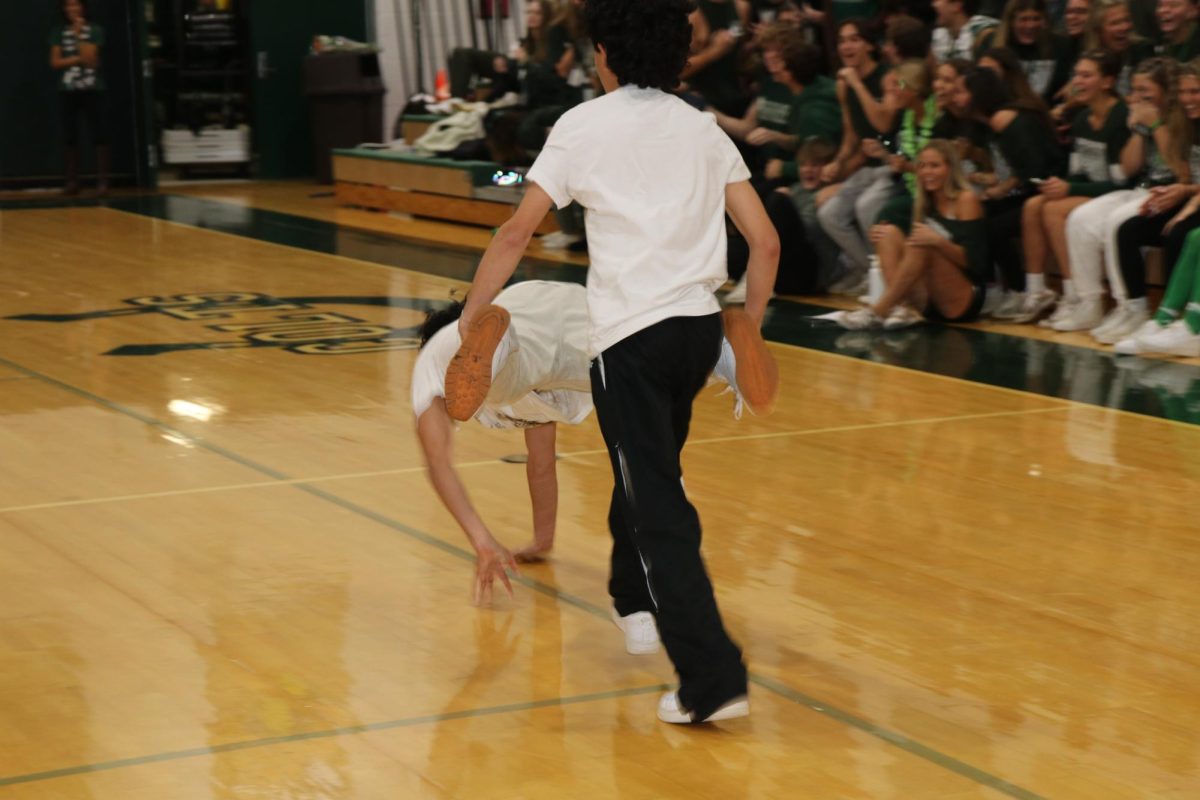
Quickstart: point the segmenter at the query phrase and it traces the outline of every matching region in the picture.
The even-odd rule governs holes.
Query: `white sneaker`
[[[670,691],[661,696],[658,706],[657,716],[661,721],[674,724],[688,724],[696,722],[714,722],[748,716],[750,711],[748,696],[741,695],[732,699],[718,708],[713,713],[701,720],[695,719],[692,713],[683,709],[679,703],[677,691]]]
[[[1105,344],[1114,344],[1124,339],[1142,328],[1146,322],[1150,320],[1151,316],[1149,310],[1141,309],[1126,308],[1124,316],[1116,323],[1098,334],[1093,330],[1093,335],[1096,340]]]
[[[724,391],[731,391],[735,394],[734,415],[735,419],[741,420],[744,406],[744,399],[738,387],[736,377],[736,357],[732,347],[728,340],[723,338],[718,361],[712,372],[712,378],[717,381],[725,383],[728,388]]]
[[[1039,318],[1058,302],[1058,295],[1050,289],[1044,289],[1039,291],[1026,293],[1020,314],[1013,318],[1014,322],[1024,324],[1033,322]]]
[[[1047,318],[1039,321],[1038,326],[1044,328],[1053,329],[1055,324],[1071,316],[1080,302],[1078,298],[1068,298],[1064,297],[1058,304],[1053,313]]]
[[[1106,315],[1101,323],[1090,331],[1091,336],[1099,341],[1101,336],[1105,334],[1108,330],[1114,327],[1120,326],[1123,322],[1129,311],[1125,303],[1120,303]]]
[[[612,612],[612,618],[617,627],[621,629],[624,634],[626,652],[632,655],[643,655],[657,653],[660,648],[660,640],[653,614],[646,611],[638,612],[622,617],[617,612],[615,607]]]
[[[1143,352],[1148,352],[1187,357],[1200,357],[1200,334],[1193,333],[1184,320],[1181,319],[1164,328],[1158,330],[1139,338],[1139,343],[1143,348]]]
[[[1115,343],[1115,353],[1127,355],[1136,355],[1145,352],[1142,345],[1142,339],[1155,333],[1163,328],[1154,318],[1145,322],[1135,331]]]
[[[882,326],[884,320],[868,307],[843,312],[834,320],[841,326],[849,330],[865,330],[878,328]]]
[[[1066,332],[1090,330],[1100,324],[1103,319],[1103,307],[1100,297],[1081,299],[1069,316],[1053,324],[1052,328],[1057,331]]]
[[[578,242],[583,238],[580,236],[566,233],[562,231],[557,231],[543,236],[540,240],[542,247],[546,249],[558,250],[567,248],[572,244]]]
[[[1021,292],[1008,292],[1002,302],[992,312],[991,317],[998,320],[1013,320],[1020,316],[1023,312],[1025,299],[1025,294]]]
[[[744,304],[746,300],[747,287],[748,281],[748,271],[738,281],[734,287],[724,297],[724,302],[728,304]]]
[[[910,307],[903,305],[897,305],[883,322],[882,325],[883,329],[889,331],[903,329],[924,322],[925,318],[915,310]]]

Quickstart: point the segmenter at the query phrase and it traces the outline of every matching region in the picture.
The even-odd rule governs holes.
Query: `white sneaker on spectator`
[[[1054,291],[1046,289],[1033,292],[1029,292],[1025,294],[1020,314],[1014,317],[1012,321],[1023,324],[1034,322],[1058,302],[1058,296]]]
[[[748,280],[748,272],[743,274],[734,287],[724,297],[724,302],[730,304],[744,304],[746,300],[746,296]]]
[[[540,240],[542,247],[546,249],[558,250],[567,248],[571,245],[582,240],[581,236],[567,233],[562,231],[557,231],[543,236]]]
[[[677,691],[670,691],[661,696],[658,706],[657,716],[661,721],[674,724],[688,724],[698,722],[714,722],[748,716],[750,711],[747,695],[741,695],[732,699],[718,708],[711,714],[703,719],[697,720],[692,713],[685,710],[679,704]]]
[[[1186,357],[1200,357],[1200,334],[1193,333],[1184,320],[1180,319],[1168,326],[1138,338],[1139,343],[1145,353],[1158,353]]]
[[[1140,341],[1145,337],[1155,333],[1164,327],[1153,318],[1144,323],[1136,330],[1115,343],[1114,351],[1119,354],[1130,355],[1140,354],[1145,352]]]
[[[881,327],[884,321],[881,317],[868,307],[864,307],[855,310],[842,312],[835,320],[841,326],[849,330],[867,330]]]
[[[612,618],[617,627],[621,629],[624,635],[626,652],[633,655],[641,655],[657,653],[660,648],[660,640],[653,614],[647,611],[638,612],[622,617],[614,608],[612,612]]]
[[[1055,331],[1068,332],[1090,330],[1100,324],[1103,319],[1103,307],[1101,298],[1097,297],[1081,298],[1067,317],[1055,323],[1051,326]]]
[[[1098,341],[1105,344],[1114,344],[1124,339],[1140,329],[1151,317],[1150,312],[1145,309],[1126,308],[1123,316],[1115,323],[1100,333],[1093,331],[1093,337]]]
[[[1125,303],[1119,302],[1104,318],[1101,323],[1090,331],[1092,337],[1097,339],[1110,329],[1121,324],[1128,313],[1128,309]]]
[[[992,312],[991,317],[998,320],[1014,320],[1023,313],[1025,298],[1025,294],[1021,292],[1009,291],[1006,295],[1003,300]]]
[[[1043,328],[1052,329],[1055,324],[1070,316],[1074,311],[1079,302],[1079,298],[1069,298],[1063,297],[1059,302],[1054,311],[1050,316],[1038,322],[1038,326]]]
[[[911,307],[904,305],[897,305],[882,323],[883,329],[889,331],[903,329],[924,322],[925,318],[921,314]]]
[[[867,270],[854,266],[850,266],[846,273],[838,280],[831,284],[828,290],[830,294],[857,296],[867,291]]]

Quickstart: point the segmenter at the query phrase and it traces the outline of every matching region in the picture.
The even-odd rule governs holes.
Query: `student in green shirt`
[[[720,126],[734,139],[755,148],[760,166],[772,160],[789,159],[801,142],[811,137],[819,137],[829,141],[840,141],[842,130],[841,112],[833,81],[821,74],[821,57],[817,48],[804,42],[799,31],[787,25],[772,25],[763,32],[761,39],[766,73],[760,85],[760,95],[742,118],[737,119],[711,108]]]
[[[104,82],[100,53],[105,41],[103,27],[88,21],[86,0],[65,0],[62,5],[64,25],[53,30],[49,38],[51,67],[62,73],[58,80],[61,116],[63,128],[65,184],[64,193],[71,195],[78,193],[78,174],[79,168],[78,137],[80,124],[84,123],[89,130],[96,152],[98,195],[107,195],[110,154],[103,112]]]
[[[1172,58],[1182,63],[1188,61],[1200,55],[1200,26],[1197,22],[1198,9],[1196,0],[1158,0],[1156,14],[1162,38],[1155,51],[1159,55]]]
[[[841,314],[837,322],[848,329],[899,329],[930,318],[961,323],[977,318],[983,306],[991,270],[982,204],[963,176],[953,144],[945,140],[932,140],[919,152],[916,162],[917,191],[912,220],[912,232],[906,236],[893,225],[879,225],[872,231],[887,289],[874,305]]]
[[[1124,187],[1127,178],[1121,165],[1121,152],[1129,138],[1128,109],[1114,91],[1120,63],[1114,54],[1098,51],[1084,55],[1075,65],[1072,86],[1077,102],[1082,104],[1071,125],[1072,146],[1067,178],[1050,177],[1038,185],[1039,193],[1027,200],[1023,208],[1022,233],[1027,288],[1021,313],[1013,319],[1017,322],[1033,322],[1057,302],[1057,295],[1045,285],[1044,276],[1048,251],[1052,249],[1059,265],[1069,265],[1066,228],[1069,213],[1092,198]],[[1069,288],[1069,272],[1063,272]]]

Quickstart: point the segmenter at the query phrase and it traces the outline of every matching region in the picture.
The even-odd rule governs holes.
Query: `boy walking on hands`
[[[691,3],[686,0],[588,0],[585,11],[605,96],[571,109],[559,120],[528,176],[529,190],[513,218],[500,228],[481,262],[460,321],[464,344],[455,382],[447,374],[447,403],[476,365],[491,364],[487,349],[467,348],[476,320],[511,276],[537,225],[554,204],[561,208],[576,200],[586,209],[591,263],[587,288],[593,402],[612,463],[615,485],[608,519],[613,538],[610,584],[618,623],[624,629],[652,614],[680,680],[680,689],[662,696],[657,714],[662,721],[682,723],[727,719],[748,714],[747,677],[740,650],[724,629],[700,551],[701,523],[681,484],[680,453],[687,438],[693,400],[717,362],[723,327],[714,291],[726,281],[726,212],[750,244],[746,312],[727,312],[724,329],[736,355],[738,381],[752,411],[769,412],[778,386],[773,364],[758,333],[777,269],[779,243],[738,151],[710,115],[699,112],[671,94],[689,55]]]

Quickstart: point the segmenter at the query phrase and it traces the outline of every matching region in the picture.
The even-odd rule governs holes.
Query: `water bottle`
[[[869,304],[873,305],[879,302],[885,292],[886,288],[883,272],[880,265],[880,261],[877,255],[871,254],[869,258],[868,283],[868,292]]]

